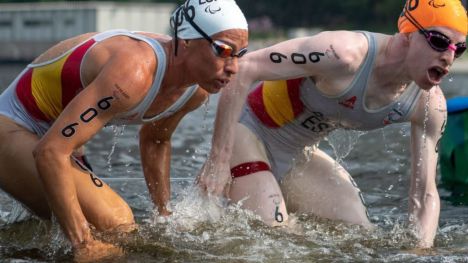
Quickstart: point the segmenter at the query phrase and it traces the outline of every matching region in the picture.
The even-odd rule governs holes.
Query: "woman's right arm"
[[[113,116],[134,106],[142,97],[141,93],[151,80],[152,73],[136,59],[130,59],[123,54],[110,58],[107,64],[102,67],[94,80],[69,103],[37,145],[33,153],[38,171],[50,208],[58,220],[64,232],[74,247],[80,247],[93,239],[91,235],[89,226],[79,202],[76,188],[72,177],[73,169],[70,157],[75,149],[79,148],[92,138]]]

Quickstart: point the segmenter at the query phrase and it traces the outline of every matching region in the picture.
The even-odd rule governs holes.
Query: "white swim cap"
[[[170,22],[177,38],[188,39],[207,38],[203,34],[210,36],[225,30],[234,29],[243,29],[248,30],[248,25],[245,17],[239,7],[234,0],[187,0],[186,2],[176,9],[172,15]]]

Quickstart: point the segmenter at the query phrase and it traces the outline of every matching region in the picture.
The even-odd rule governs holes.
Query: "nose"
[[[455,52],[454,50],[449,48],[447,51],[443,52],[442,51],[442,56],[441,58],[444,62],[446,65],[451,66],[453,63],[455,59]]]
[[[237,73],[239,68],[238,59],[237,57],[228,57],[230,58],[226,59],[225,68],[225,70],[228,74],[232,75]]]

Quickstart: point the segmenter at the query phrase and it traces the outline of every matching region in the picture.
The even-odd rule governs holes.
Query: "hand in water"
[[[426,240],[422,239],[418,241],[417,248],[423,250],[430,250],[432,248],[433,244],[433,240]]]
[[[197,178],[197,183],[203,192],[217,197],[222,195],[227,196],[228,187],[231,181],[231,176],[230,169],[228,164],[215,164],[208,160],[203,166],[201,170],[200,174]]]
[[[118,247],[111,244],[102,242],[97,240],[92,240],[78,246],[74,248],[74,262],[94,262],[106,259],[111,259],[119,257],[125,255],[122,249]]]
[[[162,216],[167,217],[172,215],[172,212],[166,208],[166,206],[162,207],[158,209],[159,216]]]

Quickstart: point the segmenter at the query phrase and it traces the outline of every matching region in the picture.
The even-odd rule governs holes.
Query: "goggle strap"
[[[406,18],[415,26],[420,30],[425,31],[421,24],[411,15],[409,10],[408,7],[409,3],[408,2],[406,6],[405,4],[405,11],[403,13]]]
[[[184,6],[183,10],[183,14],[185,18],[195,30],[199,33],[207,40],[211,43],[213,43],[213,41],[210,36],[207,35],[197,24],[193,22],[193,19],[189,18],[186,11],[186,7]]]
[[[421,31],[425,31],[424,29],[408,12],[405,12],[404,14],[407,19]]]
[[[176,22],[175,28],[175,32],[174,41],[175,49],[174,53],[175,51],[175,56],[177,56],[178,50],[178,26]]]
[[[174,55],[177,56],[178,50],[178,28],[179,24],[178,22],[181,10],[180,6],[176,12],[175,16],[175,20],[173,20],[174,28]]]
[[[184,17],[197,32],[202,35],[202,37],[209,41],[212,45],[214,42],[214,40],[203,31],[188,15],[187,12],[187,6],[184,6],[181,10],[183,14]],[[176,37],[177,38],[177,29],[175,35]],[[176,54],[177,52],[177,45],[176,47]],[[187,1],[187,5],[188,3],[190,1]],[[176,38],[176,41],[178,40]]]

